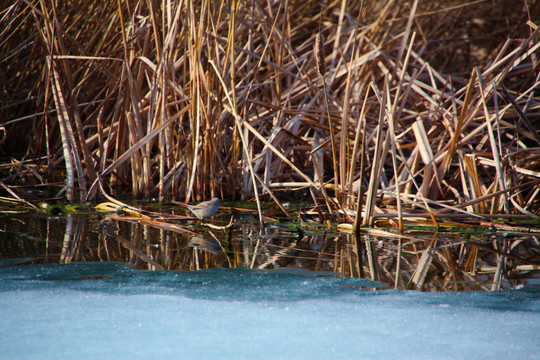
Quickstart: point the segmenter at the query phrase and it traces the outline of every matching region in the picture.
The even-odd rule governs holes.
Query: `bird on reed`
[[[221,202],[219,198],[214,198],[208,201],[202,202],[196,205],[186,205],[189,210],[198,218],[202,220],[212,217],[218,210]]]

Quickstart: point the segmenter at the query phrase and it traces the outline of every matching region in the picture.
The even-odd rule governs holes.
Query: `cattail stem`
[[[339,179],[338,172],[338,168],[336,147],[334,131],[334,125],[332,121],[329,108],[328,93],[325,78],[326,69],[325,62],[325,57],[323,40],[322,36],[319,32],[315,37],[314,52],[316,58],[316,62],[317,70],[321,78],[323,87],[325,105],[329,126],[331,143],[333,164],[334,174],[334,180],[336,192],[340,192]],[[340,198],[339,195],[335,197]]]

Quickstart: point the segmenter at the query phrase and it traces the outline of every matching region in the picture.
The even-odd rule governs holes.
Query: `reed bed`
[[[404,220],[421,210],[434,221],[449,214],[478,217],[482,214],[524,215],[539,220],[540,167],[539,24],[537,2],[495,1],[330,1],[242,1],[188,0],[148,2],[133,0],[111,2],[20,0],[4,7],[0,15],[0,65],[0,130],[1,182],[12,198],[26,199],[25,186],[41,185],[64,194],[69,201],[88,202],[106,194],[114,196],[128,192],[140,197],[188,201],[212,198],[270,200],[280,202],[311,197],[321,217],[336,216],[367,226],[384,214],[401,226]]]

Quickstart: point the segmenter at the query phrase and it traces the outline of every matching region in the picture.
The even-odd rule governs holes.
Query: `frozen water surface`
[[[339,278],[317,273],[285,271],[270,272],[236,269],[219,269],[194,272],[137,271],[116,263],[78,263],[66,265],[42,265],[12,266],[16,261],[0,261],[0,358],[13,359],[331,359],[540,359],[540,292],[532,289],[499,292],[427,293],[412,291],[386,290],[367,291],[378,284],[362,279]]]

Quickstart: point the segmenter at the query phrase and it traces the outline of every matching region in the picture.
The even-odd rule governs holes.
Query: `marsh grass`
[[[539,220],[540,166],[539,35],[536,2],[390,1],[383,6],[378,1],[239,1],[189,0],[149,2],[135,0],[108,2],[18,0],[3,8],[0,19],[1,66],[0,153],[4,159],[0,179],[10,190],[9,198],[24,198],[24,185],[64,183],[63,192],[69,201],[89,201],[105,195],[115,196],[128,191],[137,196],[188,201],[219,197],[225,199],[272,199],[287,213],[281,202],[311,196],[321,218],[331,215],[371,226],[379,214],[395,220],[400,228],[414,209],[422,209],[436,226],[442,215],[460,214],[465,218],[487,214],[524,215]]]

